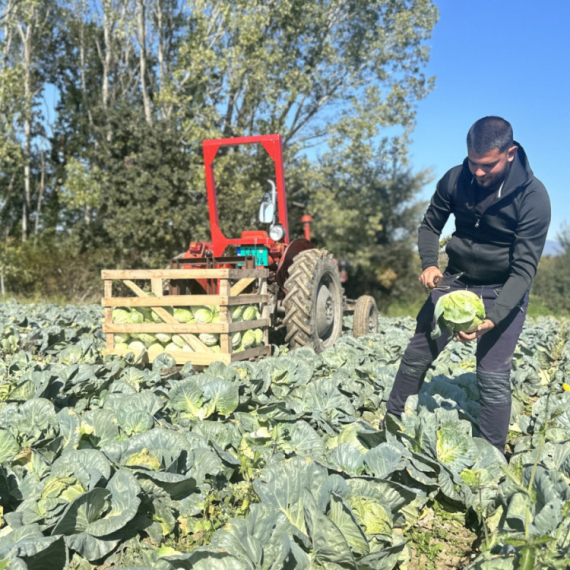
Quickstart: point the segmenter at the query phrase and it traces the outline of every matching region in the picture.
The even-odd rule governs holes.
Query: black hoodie
[[[450,169],[438,183],[430,204],[419,229],[419,250],[423,269],[438,265],[439,236],[450,214],[455,214],[456,226],[446,249],[449,259],[447,270],[450,274],[465,272],[460,281],[474,285],[504,284],[499,295],[487,317],[496,325],[512,311],[530,288],[545,243],[550,220],[550,203],[548,194],[543,184],[534,176],[523,148],[515,142],[518,147],[517,153],[502,187],[493,199],[484,201],[485,209],[476,208],[478,187],[468,167],[467,158],[462,165]]]

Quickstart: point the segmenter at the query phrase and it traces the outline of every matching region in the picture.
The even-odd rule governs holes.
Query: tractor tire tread
[[[310,298],[314,289],[314,279],[315,271],[320,263],[335,264],[332,257],[326,250],[310,249],[301,252],[296,256],[290,270],[290,274],[283,287],[287,292],[283,302],[286,314],[283,321],[287,329],[285,340],[293,348],[305,346],[314,346],[314,340],[313,327],[311,321],[311,303],[317,301]],[[339,279],[340,300],[342,300],[343,292]],[[342,320],[342,305],[340,311]]]

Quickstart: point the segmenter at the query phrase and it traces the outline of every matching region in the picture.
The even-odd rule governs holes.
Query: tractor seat
[[[241,234],[241,239],[250,239],[254,238],[261,239],[265,239],[269,237],[266,231],[261,230],[257,230],[255,231],[243,231]]]

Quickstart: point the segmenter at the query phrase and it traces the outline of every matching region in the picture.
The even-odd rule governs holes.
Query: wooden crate
[[[206,366],[215,361],[220,361],[228,364],[233,361],[256,359],[270,354],[269,327],[271,323],[267,285],[268,269],[226,269],[112,270],[103,270],[101,274],[104,284],[104,296],[101,303],[104,308],[104,320],[103,331],[106,336],[106,348],[104,353],[124,356],[127,351],[114,348],[114,334],[119,333],[164,333],[179,334],[194,351],[169,351],[179,365],[188,362],[200,367]],[[179,323],[164,307],[186,308],[201,305],[219,305],[220,317],[218,323]],[[189,281],[206,279],[219,281],[218,295],[172,295],[164,294],[166,281],[175,282],[179,280]],[[149,307],[162,319],[163,323],[121,324],[112,322],[112,310],[119,307]],[[263,329],[263,345],[239,352],[232,352],[231,334],[257,328]],[[231,306],[256,304],[260,309],[261,318],[254,321],[231,322]],[[198,338],[199,333],[220,333],[221,352],[215,352]],[[113,282],[121,282],[134,295],[118,297],[113,295]],[[147,282],[142,288],[134,281],[147,281],[154,296],[150,296],[143,288],[149,288]],[[144,359],[150,362],[158,355],[147,352]],[[254,282],[257,286],[254,293],[244,293]]]

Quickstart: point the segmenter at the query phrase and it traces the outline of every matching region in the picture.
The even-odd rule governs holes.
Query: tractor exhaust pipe
[[[309,241],[311,240],[311,231],[310,226],[312,221],[313,221],[311,216],[309,215],[304,215],[301,220],[303,224],[304,234],[305,239]]]

